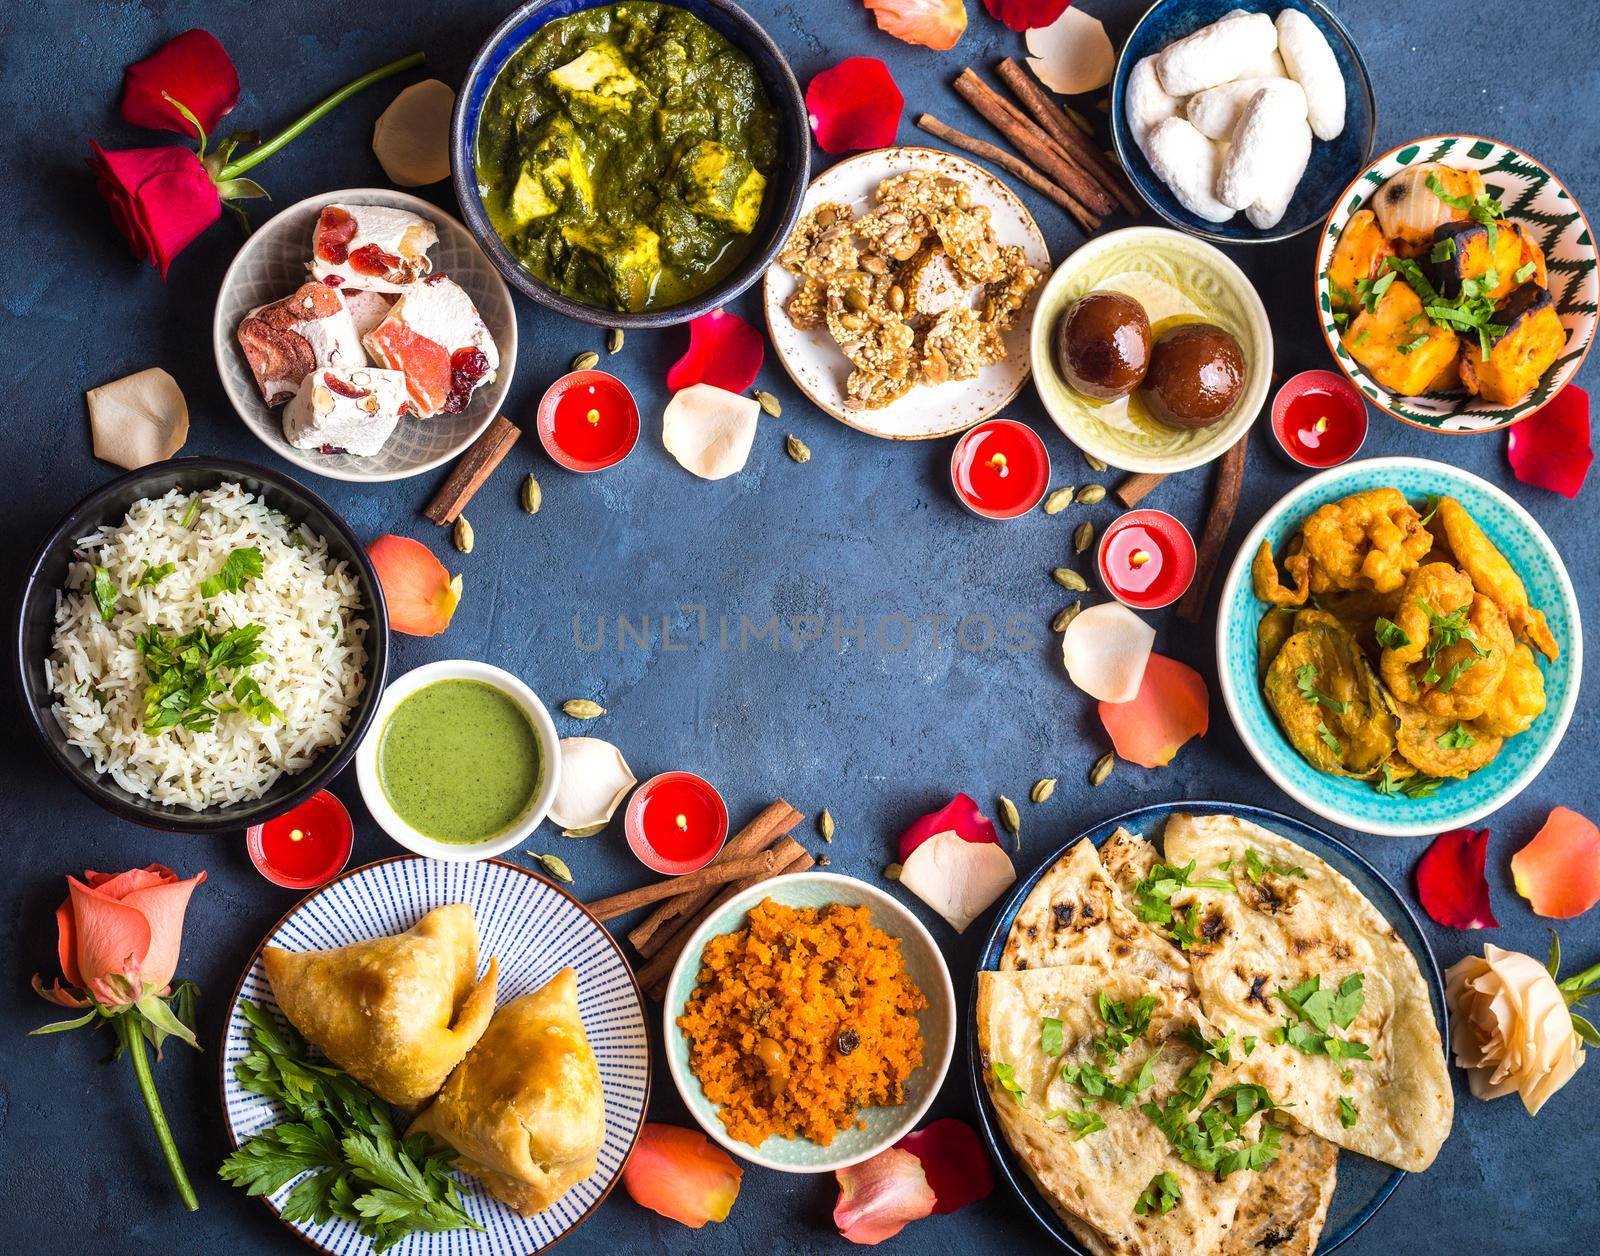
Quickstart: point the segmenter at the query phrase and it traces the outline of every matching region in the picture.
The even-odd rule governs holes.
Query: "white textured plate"
[[[643,1000],[631,971],[612,937],[575,899],[532,871],[500,860],[453,863],[399,856],[350,871],[306,898],[271,931],[252,956],[234,996],[220,1056],[225,1122],[233,1146],[284,1118],[286,1112],[274,1102],[241,1088],[233,1068],[246,1053],[248,1025],[239,1006],[243,998],[277,1012],[261,960],[261,948],[269,944],[295,951],[331,948],[406,930],[432,908],[456,902],[471,904],[479,933],[480,965],[493,955],[499,958],[498,1004],[533,991],[569,964],[577,970],[579,1013],[600,1068],[604,1096],[605,1134],[597,1171],[536,1217],[524,1218],[485,1193],[473,1178],[460,1174],[465,1209],[485,1230],[413,1235],[389,1250],[396,1256],[529,1256],[565,1237],[594,1211],[616,1182],[638,1136],[649,1098],[651,1073]],[[321,1225],[283,1222],[314,1249],[337,1256],[367,1256],[373,1245],[350,1223],[336,1219]],[[291,1189],[292,1182],[264,1200],[278,1214]]]
[[[213,321],[214,353],[225,392],[248,428],[280,457],[310,472],[345,481],[378,482],[408,478],[438,467],[464,451],[498,413],[513,378],[517,350],[517,326],[510,294],[502,278],[458,219],[418,197],[388,189],[362,188],[331,192],[302,200],[261,224],[245,242],[222,280]],[[495,381],[478,389],[463,412],[429,419],[403,418],[379,453],[368,458],[345,454],[328,455],[292,447],[282,434],[282,407],[266,407],[235,334],[248,310],[290,294],[309,277],[313,227],[322,208],[331,203],[369,204],[413,212],[434,223],[440,240],[430,253],[435,271],[449,274],[472,298],[499,350],[500,364]]]
[[[1005,336],[1007,359],[984,369],[974,379],[913,388],[907,395],[880,409],[846,410],[845,383],[851,367],[824,327],[806,333],[793,326],[784,310],[798,280],[776,263],[768,269],[763,287],[765,315],[770,337],[784,368],[812,402],[843,423],[872,435],[894,439],[925,439],[957,434],[999,411],[1017,396],[1029,378],[1028,329],[1038,287]],[[1022,246],[1029,264],[1042,271],[1040,287],[1049,276],[1050,260],[1045,240],[1027,208],[997,177],[970,161],[935,149],[907,146],[870,151],[837,163],[810,183],[801,210],[802,216],[820,203],[835,201],[853,205],[858,216],[872,206],[875,189],[886,178],[915,169],[929,169],[961,180],[970,187],[974,204],[990,207],[995,234],[1001,244]]]

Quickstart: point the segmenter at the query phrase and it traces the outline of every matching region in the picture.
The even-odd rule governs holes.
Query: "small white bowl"
[[[709,917],[689,939],[669,978],[664,1004],[663,1025],[665,1052],[671,1076],[685,1104],[705,1132],[733,1155],[763,1167],[789,1173],[821,1174],[864,1161],[893,1145],[916,1127],[942,1086],[954,1049],[956,1030],[955,997],[949,972],[936,941],[908,907],[878,887],[848,876],[814,871],[774,877],[739,893]],[[868,907],[872,924],[899,940],[908,973],[928,1002],[918,1017],[923,1037],[923,1061],[906,1082],[904,1104],[863,1110],[864,1126],[843,1131],[826,1147],[802,1137],[769,1136],[758,1148],[732,1138],[690,1067],[688,1039],[676,1023],[694,989],[704,949],[713,938],[745,927],[747,912],[767,896],[789,907],[814,908],[832,904]]]
[[[367,483],[405,479],[437,468],[463,452],[500,411],[512,381],[517,355],[517,324],[509,289],[464,225],[447,212],[418,197],[390,189],[356,187],[303,199],[262,223],[244,243],[222,279],[213,318],[213,348],[223,387],[236,411],[253,434],[282,458],[305,470],[334,479]],[[495,342],[501,361],[494,381],[478,389],[462,412],[428,419],[402,418],[381,451],[369,457],[297,449],[283,437],[281,407],[266,406],[235,334],[248,311],[288,295],[309,278],[313,228],[322,209],[332,203],[365,204],[413,212],[435,224],[439,241],[430,252],[435,271],[450,275],[471,298]]]
[[[446,861],[469,862],[503,853],[519,845],[544,821],[560,785],[561,763],[559,736],[548,711],[534,692],[515,675],[485,663],[465,659],[440,661],[413,669],[388,685],[369,728],[356,753],[357,778],[362,797],[372,817],[393,840],[417,854]],[[534,800],[513,826],[482,842],[471,844],[441,842],[418,831],[400,817],[385,795],[378,771],[379,750],[387,721],[404,699],[432,682],[450,679],[474,680],[496,688],[519,704],[534,730],[544,756],[544,780]]]

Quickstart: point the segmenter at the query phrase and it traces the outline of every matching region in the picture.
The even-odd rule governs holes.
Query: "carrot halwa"
[[[767,898],[750,911],[746,927],[711,941],[705,948],[695,989],[677,1023],[689,1039],[691,1068],[733,1139],[757,1146],[769,1135],[801,1136],[827,1146],[838,1133],[858,1123],[861,1109],[904,1102],[904,1083],[922,1062],[922,1039],[917,1017],[927,1001],[908,976],[898,940],[872,925],[867,907],[790,908]]]

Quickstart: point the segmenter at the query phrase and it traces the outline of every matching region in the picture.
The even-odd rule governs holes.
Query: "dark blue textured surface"
[[[1023,806],[1026,867],[1099,818],[1143,804],[1210,796],[1302,814],[1251,767],[1213,691],[1213,731],[1162,772],[1120,767],[1097,792],[1079,785],[1104,743],[1090,704],[1068,686],[1044,625],[1063,600],[1046,573],[1065,559],[1076,520],[1111,521],[1111,505],[993,525],[964,514],[947,489],[949,445],[876,442],[807,408],[773,361],[761,379],[785,404],[782,420],[765,420],[747,470],[719,485],[688,478],[654,440],[664,367],[682,350],[683,332],[634,333],[613,365],[639,391],[647,435],[625,466],[590,478],[562,473],[538,452],[530,421],[540,390],[580,349],[603,349],[603,335],[521,303],[522,354],[508,410],[529,432],[470,510],[478,547],[464,559],[419,515],[435,477],[371,487],[315,482],[362,536],[395,530],[421,537],[466,576],[466,599],[446,637],[395,640],[395,671],[452,654],[486,658],[521,674],[548,700],[598,696],[612,713],[586,730],[617,741],[640,776],[686,766],[718,782],[739,818],[780,792],[811,814],[828,805],[838,821],[834,869],[874,877],[903,823],[956,790],[1021,799],[1041,774],[1063,780],[1046,807]],[[227,992],[261,934],[295,899],[256,877],[238,838],[177,839],[110,820],[56,777],[17,722],[0,777],[6,995],[0,1020],[0,1249],[262,1254],[300,1250],[263,1209],[211,1176],[223,1150],[214,1057]],[[25,553],[70,502],[115,472],[91,460],[81,391],[130,371],[162,364],[184,385],[194,417],[188,452],[264,456],[226,405],[208,350],[212,299],[238,235],[223,221],[178,260],[165,287],[116,240],[80,161],[89,135],[121,147],[166,141],[127,130],[114,116],[121,67],[175,32],[203,22],[233,50],[244,84],[238,123],[270,129],[343,80],[419,46],[435,75],[454,82],[503,11],[494,4],[420,0],[348,8],[301,0],[81,5],[45,0],[0,16],[6,262],[0,328],[8,386],[0,421],[8,468],[0,504],[8,591]],[[1477,0],[1347,1],[1334,7],[1362,47],[1378,90],[1381,148],[1418,135],[1465,130],[1501,138],[1541,157],[1591,211],[1600,205],[1600,9],[1571,0],[1532,9]],[[202,983],[202,1057],[175,1047],[156,1074],[203,1203],[193,1218],[176,1203],[126,1067],[101,1067],[110,1039],[21,1037],[50,1012],[26,990],[30,974],[54,967],[52,916],[68,869],[118,869],[155,860],[211,875],[193,902],[182,969]],[[1593,1060],[1534,1122],[1513,1098],[1484,1105],[1459,1088],[1455,1131],[1430,1173],[1411,1176],[1346,1252],[1377,1256],[1399,1250],[1547,1253],[1580,1249],[1600,1228],[1594,1173],[1600,1062]],[[964,64],[986,67],[1022,44],[968,0],[971,28],[955,50],[936,55],[881,36],[855,0],[751,0],[803,81],[846,54],[867,52],[891,63],[910,107],[984,133],[947,85]],[[834,1183],[749,1170],[730,1223],[691,1235],[615,1196],[562,1250],[846,1251],[831,1229]],[[1426,926],[1442,966],[1490,940],[1542,956],[1548,935],[1514,892],[1506,861],[1557,802],[1600,816],[1594,756],[1600,721],[1585,703],[1542,779],[1491,820],[1490,878],[1501,930],[1473,936]],[[1596,481],[1573,503],[1513,482],[1501,438],[1432,436],[1375,414],[1366,453],[1413,453],[1457,462],[1513,492],[1563,547],[1585,612],[1597,614]],[[280,203],[381,178],[367,139],[393,84],[355,101],[256,172]],[[1280,375],[1327,363],[1312,309],[1311,240],[1233,251],[1258,284],[1274,321]],[[959,1215],[914,1224],[884,1252],[1044,1250],[1045,1237],[1004,1187]],[[587,898],[643,881],[617,831],[581,844],[543,835],[529,847],[560,850]],[[1258,431],[1233,542],[1297,475]],[[1422,842],[1339,833],[1405,892]],[[1011,411],[1045,431],[1060,482],[1086,483],[1090,472],[1047,422],[1030,389]],[[1159,614],[1160,646],[1212,675],[1212,635]],[[1149,502],[1199,525],[1210,474],[1194,471],[1162,487]],[[961,987],[969,980],[986,925],[959,939],[928,916]],[[1600,960],[1600,909],[1561,929],[1573,966]],[[1053,205],[1023,191],[1058,258],[1082,239]],[[337,787],[358,819],[357,860],[389,854],[346,776]],[[1120,44],[1140,4],[1090,0]],[[535,520],[516,508],[516,482],[534,469],[546,502]],[[775,614],[798,630],[740,647],[741,615],[760,628]],[[966,1085],[952,1075],[934,1113],[972,1116]],[[649,621],[648,648],[618,641],[618,615]],[[653,1107],[659,1119],[684,1119],[663,1072]],[[790,430],[814,453],[802,467],[782,456]],[[1028,627],[1027,647],[1004,648],[1009,616]],[[893,615],[915,620],[915,645],[897,651],[903,629]],[[754,292],[735,307],[759,320]]]

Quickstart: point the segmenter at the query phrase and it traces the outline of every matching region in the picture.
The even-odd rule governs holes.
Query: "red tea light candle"
[[[631,850],[649,869],[668,875],[680,875],[698,870],[711,862],[721,850],[728,833],[728,813],[720,793],[704,779],[690,772],[670,772],[655,776],[636,790],[625,811],[625,831]]]
[[[333,793],[323,790],[289,812],[247,829],[247,850],[258,871],[273,884],[292,889],[310,889],[325,884],[345,868],[353,846],[353,827],[346,807]]]
[[[1195,576],[1197,557],[1195,544],[1187,528],[1174,517],[1159,510],[1143,509],[1122,514],[1104,533],[1098,551],[1099,572],[1104,585],[1121,603],[1136,610],[1155,610],[1173,603],[1187,591]]]
[[[1298,464],[1315,469],[1330,468],[1348,461],[1361,448],[1368,430],[1367,408],[1359,392],[1344,376],[1327,370],[1310,370],[1294,376],[1281,387],[1273,402],[1272,423],[1274,435],[1286,455]]]
[[[535,424],[541,441],[550,457],[568,470],[587,473],[601,470],[621,462],[632,451],[640,432],[639,410],[631,393],[619,379],[601,370],[573,371],[554,382],[541,400]]]
[[[1044,497],[1050,478],[1050,461],[1043,441],[1028,425],[1009,419],[991,419],[972,428],[959,439],[952,454],[951,479],[958,500],[971,512],[986,519],[1001,520],[1018,518],[1033,509]]]

